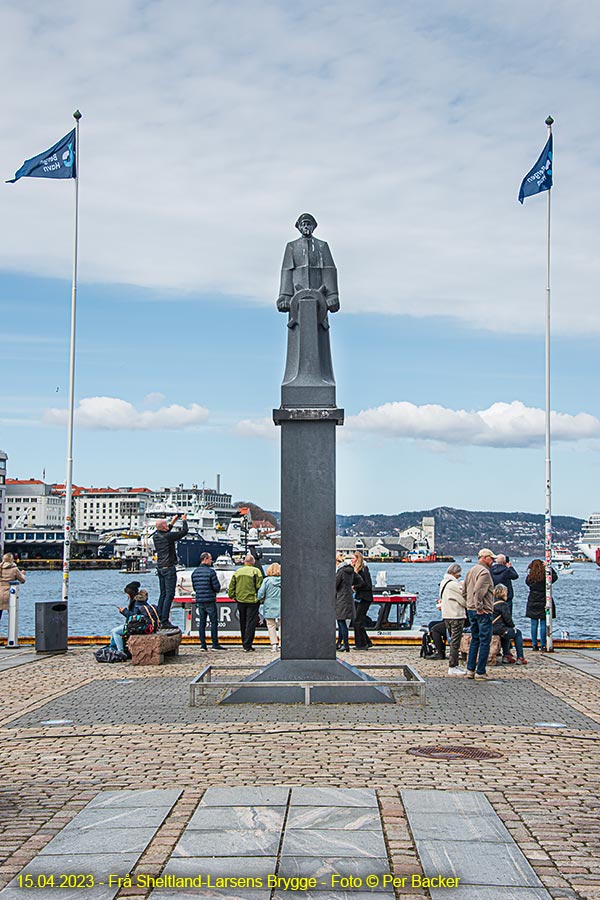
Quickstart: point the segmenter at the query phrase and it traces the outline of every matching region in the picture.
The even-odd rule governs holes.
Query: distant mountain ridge
[[[337,531],[339,535],[348,536],[363,535],[368,536],[391,535],[420,523],[424,516],[435,518],[435,540],[437,553],[443,555],[473,555],[483,546],[489,547],[495,552],[504,552],[510,555],[542,555],[544,546],[544,515],[523,512],[494,512],[465,510],[446,507],[439,507],[434,509],[406,512],[390,515],[375,514],[367,515],[337,516]],[[568,546],[573,551],[581,529],[583,519],[567,516],[555,516],[552,521],[553,527],[553,544]]]

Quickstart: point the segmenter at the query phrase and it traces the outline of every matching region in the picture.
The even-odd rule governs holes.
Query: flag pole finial
[[[545,120],[545,124],[549,127],[551,127],[555,120],[554,120],[552,116],[549,115]]]
[[[73,114],[73,118],[77,121],[79,121],[82,117],[82,113],[77,108]]]

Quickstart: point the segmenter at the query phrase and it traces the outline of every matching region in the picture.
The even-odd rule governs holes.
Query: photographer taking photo
[[[161,628],[171,628],[176,627],[171,623],[169,618],[176,587],[176,573],[177,557],[175,544],[188,533],[187,515],[176,514],[169,523],[164,519],[158,520],[156,524],[156,530],[152,538],[157,556],[157,572],[159,580],[160,593],[157,606],[161,624]],[[171,530],[180,517],[182,521],[182,527],[176,531]]]

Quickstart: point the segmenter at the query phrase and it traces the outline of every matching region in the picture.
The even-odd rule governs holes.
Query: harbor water
[[[158,580],[154,571],[139,575],[126,575],[114,570],[102,571],[72,571],[70,578],[69,617],[69,633],[73,635],[105,635],[122,620],[117,608],[127,601],[122,589],[132,579],[139,580],[153,603],[158,599]],[[587,639],[600,638],[598,615],[600,604],[600,568],[593,564],[573,563],[573,574],[560,576],[554,587],[554,596],[557,609],[557,618],[554,623],[554,636],[559,638],[564,630],[573,639]],[[375,583],[376,573],[385,569],[388,584],[404,584],[407,591],[418,593],[417,613],[414,626],[426,625],[433,619],[439,618],[435,603],[438,596],[438,585],[447,567],[447,563],[415,564],[384,563],[369,565]],[[19,632],[21,636],[32,636],[34,632],[34,605],[36,601],[59,601],[61,596],[62,573],[58,571],[26,571],[27,581],[20,589]],[[522,628],[525,636],[529,636],[529,621],[524,616],[528,590],[525,583],[529,559],[516,559],[513,564],[520,577],[515,583],[514,617],[517,625]],[[175,608],[171,618],[175,624],[183,625],[183,612]],[[0,635],[6,636],[8,614],[4,612],[0,625]],[[459,561],[465,572],[471,564]]]

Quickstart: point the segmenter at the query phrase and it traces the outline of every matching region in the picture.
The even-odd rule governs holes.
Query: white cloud
[[[194,403],[187,407],[175,404],[154,410],[139,411],[130,403],[122,399],[110,397],[90,397],[81,400],[75,412],[75,425],[80,428],[108,430],[179,430],[204,424],[208,418],[208,410]],[[43,419],[46,424],[55,425],[65,425],[68,420],[67,410],[52,408],[45,411]]]
[[[235,430],[238,435],[245,437],[260,438],[274,440],[278,438],[279,432],[272,419],[266,417],[264,418],[255,420],[249,419],[242,420],[236,424]]]
[[[165,399],[165,395],[160,392],[150,392],[145,396],[144,401],[144,405],[149,406],[159,406]]]
[[[420,406],[405,401],[387,403],[378,407],[361,411],[347,419],[347,428],[356,432],[368,432],[380,435],[405,439],[429,440],[452,445],[463,445],[508,448],[525,448],[543,444],[545,435],[545,414],[543,409],[527,407],[520,401],[494,403],[489,408],[477,411],[455,410],[432,404]],[[586,412],[573,415],[556,412],[551,412],[551,432],[553,441],[578,441],[600,438],[600,420]]]
[[[551,110],[556,116],[553,270],[553,326],[556,332],[599,332],[596,289],[600,274],[596,225],[600,194],[599,137],[588,111],[597,107],[599,17],[590,15],[589,5],[548,0],[542,17],[537,7],[512,0],[495,6],[468,0],[400,4],[386,0],[368,6],[358,0],[332,0],[326,5],[293,5],[270,0],[233,0],[229,2],[105,0],[101,7],[64,0],[57,16],[48,16],[33,4],[4,4],[0,9],[0,31],[10,36],[0,57],[0,79],[12,87],[4,98],[0,159],[7,179],[25,158],[45,149],[72,127],[66,111],[82,103],[80,279],[147,286],[165,292],[217,292],[274,304],[282,252],[298,213],[308,207],[322,224],[317,234],[329,241],[339,269],[343,309],[421,316],[450,316],[486,328],[543,330],[545,198],[532,198],[521,208],[516,199],[520,180],[534,163],[546,139],[544,118]],[[0,266],[12,271],[70,277],[72,207],[70,185],[37,179],[24,179],[3,189]]]

